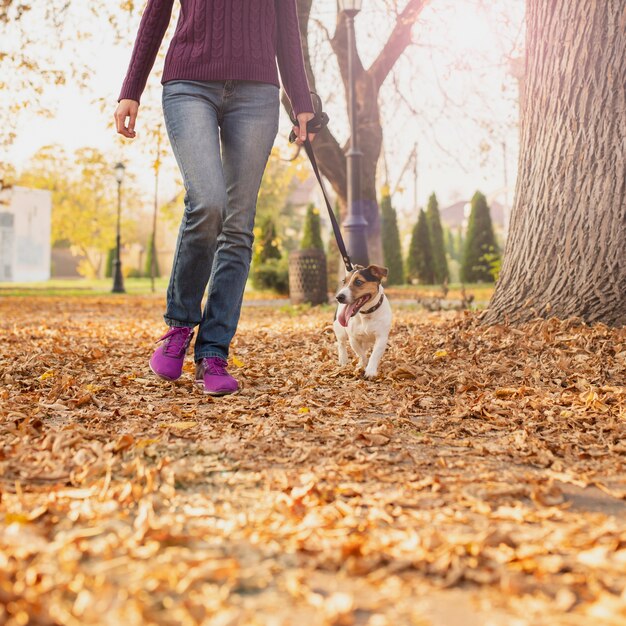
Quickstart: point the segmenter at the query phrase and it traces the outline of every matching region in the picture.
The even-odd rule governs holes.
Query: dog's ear
[[[388,274],[388,270],[387,268],[375,265],[369,265],[368,268],[372,275],[376,277],[381,282]]]

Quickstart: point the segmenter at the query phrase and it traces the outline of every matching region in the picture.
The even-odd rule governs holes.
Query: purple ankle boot
[[[196,383],[204,386],[204,393],[210,395],[219,396],[233,393],[239,389],[238,381],[226,372],[227,361],[219,357],[206,357],[196,363]]]
[[[171,327],[169,331],[156,342],[163,341],[162,345],[155,350],[149,362],[151,370],[158,376],[163,379],[170,381],[174,381],[180,378],[186,353],[194,333],[193,328],[183,327]]]

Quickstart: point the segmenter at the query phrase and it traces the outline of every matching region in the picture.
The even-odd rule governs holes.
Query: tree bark
[[[428,0],[409,0],[400,13],[388,40],[371,66],[366,71],[356,53],[355,87],[357,102],[357,121],[359,132],[359,146],[363,155],[361,159],[361,183],[360,196],[363,202],[364,216],[368,223],[367,235],[370,263],[383,263],[379,212],[376,185],[376,169],[381,150],[383,136],[378,101],[378,93],[394,64],[411,42],[411,29]],[[341,147],[328,127],[316,137],[313,146],[321,171],[328,180],[338,197],[341,214],[345,218],[347,194],[347,178],[345,152],[349,144]],[[342,13],[338,11],[335,32],[330,42],[337,59],[346,94],[348,86],[346,20]],[[297,0],[304,57],[310,88],[316,92],[315,79],[311,65],[307,39],[312,0]]]
[[[488,322],[526,320],[533,317],[579,317],[586,321],[618,325],[626,324],[626,87],[626,6],[623,0],[527,0],[526,70],[521,105],[520,161],[510,229],[500,278],[484,320]]]

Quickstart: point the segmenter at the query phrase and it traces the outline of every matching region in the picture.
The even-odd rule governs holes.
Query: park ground
[[[110,295],[112,286],[112,279],[56,279],[32,283],[0,283],[0,297],[15,296],[75,296],[86,297]],[[425,298],[429,300],[442,297],[442,287],[438,285],[401,285],[386,287],[386,292],[392,299],[404,302],[416,302],[418,298]],[[473,284],[465,286],[454,284],[448,289],[447,300],[452,302],[461,300],[463,293],[472,297],[478,308],[486,306],[493,292],[493,284]],[[153,289],[151,279],[141,278],[125,278],[124,283],[126,292],[131,295],[144,295],[165,294],[168,282],[168,278],[156,278]],[[282,296],[270,291],[260,291],[255,289],[248,283],[245,296],[247,303],[257,303],[268,300],[277,301],[288,301],[287,296]]]
[[[146,363],[162,328],[162,295],[68,297],[3,295],[0,299],[0,624],[118,624],[312,626],[443,626],[625,624],[626,616],[626,330],[553,320],[532,322],[521,327],[481,326],[477,312],[427,313],[411,306],[396,307],[394,326],[379,378],[368,382],[353,368],[336,365],[331,307],[245,306],[231,356],[232,370],[242,383],[241,393],[225,398],[206,398],[192,383],[193,362],[189,357],[183,377],[173,385],[153,378]]]

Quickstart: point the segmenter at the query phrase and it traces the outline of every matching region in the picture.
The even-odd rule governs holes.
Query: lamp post
[[[121,208],[121,187],[124,176],[125,168],[124,164],[119,162],[114,167],[116,180],[118,187],[117,223],[116,240],[116,253],[113,265],[113,271],[114,281],[112,291],[114,293],[125,293],[121,268],[121,258],[120,254],[121,242],[120,228]]]
[[[353,262],[364,266],[368,266],[368,256],[366,234],[367,222],[363,215],[363,208],[360,193],[360,173],[362,152],[358,148],[358,139],[357,106],[355,91],[354,58],[356,47],[354,24],[354,19],[361,9],[362,0],[339,0],[339,9],[346,15],[347,23],[348,68],[348,102],[350,129],[351,133],[350,145],[347,155],[347,216],[343,223],[346,234],[348,252]]]

